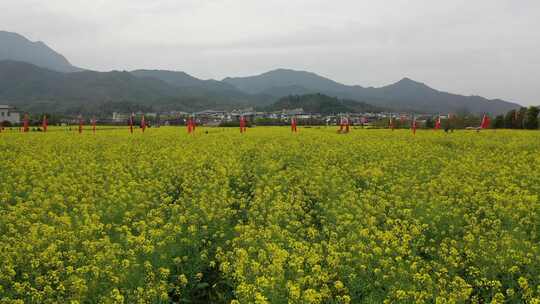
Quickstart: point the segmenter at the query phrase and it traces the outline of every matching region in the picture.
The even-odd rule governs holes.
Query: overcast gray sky
[[[480,95],[491,98],[501,98],[526,104],[540,104],[540,0],[381,0],[375,1],[297,0],[91,0],[0,0],[0,29],[19,33],[34,41],[41,40],[68,58],[73,65],[102,71],[146,68],[181,70],[198,77],[220,79],[227,76],[244,76],[257,74],[276,68],[288,68],[312,71],[343,83],[370,86],[386,85],[406,76],[425,83],[437,89],[468,95]]]

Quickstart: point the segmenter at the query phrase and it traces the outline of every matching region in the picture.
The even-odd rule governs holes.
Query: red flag
[[[47,116],[45,114],[43,117],[42,124],[43,132],[47,132],[48,124]]]
[[[195,129],[195,123],[194,118],[190,118],[192,117],[188,118],[187,123],[187,128],[188,134],[194,133]]]
[[[23,132],[29,132],[29,117],[27,113],[24,115],[23,126]]]
[[[482,129],[486,129],[489,128],[490,122],[489,115],[488,117],[485,113],[482,119],[480,128]]]
[[[188,118],[186,122],[187,127],[187,131],[189,135],[190,134],[192,130],[191,123],[191,118]]]
[[[414,117],[413,120],[412,125],[413,135],[417,134],[416,133],[417,126],[416,117]]]
[[[95,135],[96,129],[96,119],[94,116],[92,119],[92,130]]]
[[[141,123],[140,127],[141,127],[143,133],[145,132],[146,124],[144,114],[143,114],[141,119]]]
[[[78,128],[79,133],[82,133],[83,129],[83,119],[81,115],[79,115],[79,130]]]
[[[129,125],[130,133],[133,134],[133,119],[134,113],[131,113],[129,120]]]
[[[441,119],[440,115],[439,115],[436,121],[435,126],[435,130],[437,130],[441,128]]]
[[[240,125],[240,133],[244,133],[245,131],[245,120],[244,116],[240,116],[239,127]]]
[[[297,118],[293,117],[291,119],[291,131],[295,133],[297,132],[297,124],[296,119]]]

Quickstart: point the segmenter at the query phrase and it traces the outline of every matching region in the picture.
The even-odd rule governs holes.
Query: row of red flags
[[[416,134],[417,127],[417,123],[416,118],[415,116],[412,121],[411,128],[413,132],[413,134]],[[390,117],[389,120],[389,128],[393,131],[395,128],[394,120],[393,117]],[[436,129],[440,128],[440,117],[439,117],[436,124]],[[403,118],[400,117],[400,120],[403,121]]]
[[[480,129],[485,129],[489,128],[490,122],[490,117],[485,114],[484,114],[480,125]],[[416,134],[417,126],[417,124],[416,117],[413,117],[411,128],[413,132],[413,134]],[[438,116],[434,127],[435,130],[439,130],[441,127],[441,118],[442,117]],[[393,117],[390,117],[389,122],[389,126],[393,131],[395,127]],[[451,118],[451,114],[447,117]],[[402,120],[401,116],[399,120]]]
[[[350,123],[348,118],[342,117],[340,120],[340,126],[339,133],[348,133],[350,130]],[[196,127],[196,123],[195,119],[190,117],[187,121],[186,125],[188,134],[195,132]],[[247,130],[247,121],[244,116],[241,116],[239,125],[240,127],[240,133],[245,133]],[[480,127],[482,129],[487,129],[490,124],[490,117],[484,114]],[[25,114],[23,121],[23,132],[29,132],[29,119],[28,114]],[[291,131],[295,133],[298,132],[297,125],[297,121],[294,116],[291,120]],[[45,114],[42,121],[42,126],[43,132],[47,132],[48,126],[48,119]],[[133,133],[134,119],[134,114],[131,114],[129,120],[129,127],[130,133]],[[143,114],[141,119],[140,128],[144,134],[147,125]],[[416,117],[413,117],[411,128],[414,134],[416,134],[417,126]],[[82,116],[79,115],[79,126],[78,131],[82,134],[84,122]],[[439,115],[435,123],[434,129],[437,130],[441,128],[441,118]],[[393,130],[395,129],[394,121],[393,117],[390,117],[389,122],[389,128]],[[96,118],[91,119],[92,130],[95,134],[96,128]],[[365,123],[364,117],[361,123]]]

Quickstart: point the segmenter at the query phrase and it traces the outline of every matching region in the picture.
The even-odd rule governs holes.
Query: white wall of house
[[[4,122],[5,121],[16,124],[20,123],[20,113],[16,111],[14,111],[12,107],[1,105],[0,106],[0,122]]]

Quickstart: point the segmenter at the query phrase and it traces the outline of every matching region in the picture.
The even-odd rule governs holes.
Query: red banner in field
[[[340,122],[340,127],[339,132],[341,133],[346,132],[344,133],[348,133],[350,129],[350,125],[349,120],[347,117],[341,117]]]
[[[295,133],[297,132],[297,124],[296,117],[292,117],[291,120],[291,131]]]
[[[48,124],[47,116],[45,114],[43,117],[42,124],[43,132],[47,132]]]
[[[26,114],[24,115],[23,124],[23,132],[28,132],[29,130],[29,118],[28,114]]]
[[[132,135],[133,131],[133,118],[134,114],[132,112],[129,119],[129,126],[130,132]]]
[[[482,119],[480,127],[481,129],[485,129],[489,128],[490,122],[490,118],[485,113]]]
[[[245,133],[246,131],[246,120],[244,116],[241,116],[240,119],[240,124],[239,122],[240,128],[240,133]]]
[[[441,127],[441,119],[440,115],[439,115],[436,121],[435,126],[435,130],[439,130]]]
[[[81,115],[79,115],[79,125],[78,132],[81,133],[82,133],[83,129],[83,119]]]
[[[187,131],[189,135],[190,134],[193,132],[193,127],[192,118],[190,118],[192,117],[188,118],[186,123],[187,127]]]
[[[144,133],[146,128],[146,124],[144,115],[143,114],[141,120],[141,124],[140,126],[142,130],[143,134]]]
[[[96,129],[96,119],[97,118],[93,117],[91,122],[92,124],[92,130],[95,135]]]

